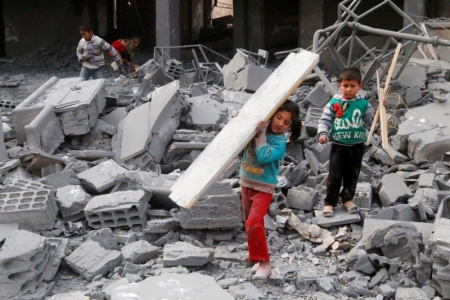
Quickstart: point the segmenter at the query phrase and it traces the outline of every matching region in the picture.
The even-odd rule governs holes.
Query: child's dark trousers
[[[336,207],[339,197],[341,198],[342,204],[353,199],[355,192],[362,163],[364,152],[364,143],[354,144],[356,145],[346,146],[332,143],[331,147],[329,163],[329,172],[327,184],[327,195],[324,201],[325,205]],[[343,188],[340,194],[339,192],[343,181]]]

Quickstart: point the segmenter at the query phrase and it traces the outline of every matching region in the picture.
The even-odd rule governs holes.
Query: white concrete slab
[[[118,107],[118,108],[101,118],[99,118],[109,124],[113,125],[117,127],[120,121],[122,121],[126,116],[126,108],[124,107]]]
[[[268,120],[275,113],[277,109],[296,89],[317,64],[319,60],[319,55],[306,51],[298,53],[291,53],[255,93],[241,109],[238,116],[232,119],[220,132],[216,137],[177,181],[171,188],[172,192],[170,198],[180,206],[190,208],[214,182],[254,136],[256,129],[256,124],[261,120]]]

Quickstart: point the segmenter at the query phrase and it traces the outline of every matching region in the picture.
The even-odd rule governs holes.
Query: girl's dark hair
[[[282,106],[281,105],[277,111],[278,112],[286,111],[291,114],[292,124],[289,130],[290,134],[290,138],[289,139],[291,143],[292,143],[300,137],[302,128],[302,123],[300,117],[300,111],[299,107],[295,102],[290,100],[286,100]]]

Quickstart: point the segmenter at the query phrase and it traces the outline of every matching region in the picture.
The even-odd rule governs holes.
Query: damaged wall
[[[55,43],[62,40],[78,39],[79,34],[77,30],[79,25],[82,9],[81,3],[78,1],[44,0],[40,1],[28,0],[17,1],[13,0],[2,0],[5,26],[5,45],[7,57],[16,57],[37,49],[42,46]]]

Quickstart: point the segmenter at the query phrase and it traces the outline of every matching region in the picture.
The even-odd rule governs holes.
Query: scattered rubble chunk
[[[192,245],[184,242],[178,242],[171,244],[165,244],[163,251],[163,264],[168,267],[175,266],[201,266],[211,261],[213,255],[213,251],[209,249],[201,248]]]
[[[397,203],[406,203],[408,198],[412,197],[411,191],[406,185],[404,181],[396,174],[387,174],[383,176],[383,177],[378,188],[378,193],[381,202],[384,207],[388,207]]]
[[[94,167],[82,172],[77,175],[83,185],[87,188],[99,193],[103,192],[109,188],[114,187],[114,178],[120,174],[124,174],[127,170],[116,163],[112,160],[108,160]]]
[[[142,241],[137,241],[126,245],[121,249],[122,255],[123,253],[124,260],[128,261],[134,264],[143,264],[152,259],[158,257],[158,252],[160,248],[156,247],[145,241],[141,240]]]

